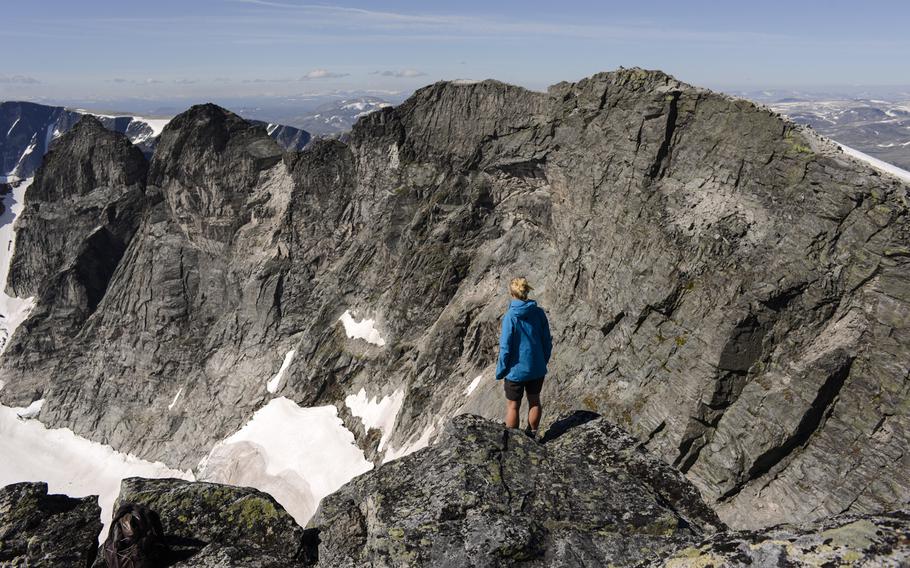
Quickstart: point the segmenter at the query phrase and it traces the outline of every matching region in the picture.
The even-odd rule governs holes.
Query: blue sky
[[[311,3],[292,0],[159,0],[148,2],[18,0],[3,2],[4,47],[0,67],[0,99],[48,97],[179,97],[283,95],[344,89],[408,90],[441,79],[490,77],[539,89],[561,80],[575,80],[599,71],[632,66],[663,69],[688,82],[716,88],[801,88],[838,85],[910,85],[910,1],[816,1],[710,2],[706,0],[601,2],[556,1],[358,2]]]

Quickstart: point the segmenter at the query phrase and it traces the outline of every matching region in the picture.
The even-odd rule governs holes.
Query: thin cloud
[[[387,77],[402,78],[413,78],[427,75],[425,72],[414,69],[404,69],[400,70],[395,70],[375,71],[371,74]]]
[[[40,84],[41,82],[33,77],[22,75],[0,75],[0,84]]]
[[[310,71],[301,77],[301,80],[327,79],[334,78],[339,78],[344,77],[350,75],[347,73],[338,73],[332,72],[326,69],[315,69]]]
[[[141,80],[129,79],[118,77],[107,80],[110,82],[120,84],[142,85],[157,84],[161,84],[165,82],[158,79],[148,78]]]

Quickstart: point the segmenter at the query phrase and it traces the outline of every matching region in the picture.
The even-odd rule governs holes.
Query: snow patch
[[[431,425],[427,427],[418,439],[410,444],[406,444],[399,449],[395,449],[390,446],[384,455],[383,464],[405,456],[429,446],[431,440],[436,431],[436,427]]]
[[[114,502],[120,492],[120,483],[123,478],[137,476],[148,478],[173,477],[189,480],[194,480],[192,473],[172,469],[160,462],[150,462],[114,450],[109,446],[96,443],[76,435],[68,429],[49,429],[38,420],[23,420],[19,418],[28,408],[12,408],[0,405],[0,470],[0,486],[23,481],[46,481],[50,493],[81,497],[98,494],[102,523],[106,526],[101,535],[106,535],[106,527],[112,517]]]
[[[17,174],[22,173],[22,166],[27,158],[32,154],[35,149],[37,145],[36,134],[32,139],[28,147],[24,151],[21,155],[14,169],[13,170],[13,174]]]
[[[44,399],[40,399],[32,402],[29,406],[19,410],[17,413],[18,418],[23,419],[32,419],[36,418],[39,414],[44,404],[45,400]]]
[[[24,299],[10,296],[6,294],[6,284],[11,261],[15,246],[15,240],[14,221],[21,212],[23,207],[25,192],[31,183],[30,179],[21,183],[8,194],[3,197],[4,210],[0,218],[0,354],[5,349],[14,331],[27,317],[34,305],[33,297]],[[6,178],[0,177],[0,182],[5,182]],[[0,381],[0,390],[5,385]]]
[[[898,178],[906,183],[910,183],[910,171],[904,170],[898,167],[868,155],[845,145],[839,144],[842,150],[848,155],[865,162],[874,168],[880,171],[885,172]]]
[[[482,380],[483,375],[479,375],[472,380],[472,381],[464,391],[465,396],[470,396]]]
[[[170,121],[172,119],[153,119],[141,117],[134,117],[134,120],[146,123],[152,130],[152,136],[156,137],[160,135],[165,127]]]
[[[358,322],[354,318],[350,312],[350,310],[346,310],[339,318],[345,329],[346,337],[353,339],[362,339],[372,344],[379,346],[384,346],[385,342],[380,333],[374,326],[375,320],[371,319],[364,319]]]
[[[276,393],[280,386],[283,376],[290,365],[297,351],[292,349],[287,353],[279,370],[274,377],[267,382],[267,391],[270,393]]]
[[[200,480],[255,487],[272,495],[294,518],[301,526],[305,526],[320,500],[354,477],[372,469],[373,464],[365,459],[363,452],[357,447],[353,434],[345,428],[334,405],[304,408],[284,397],[276,397],[256,412],[247,424],[235,433],[216,445],[200,465]]]
[[[10,128],[7,133],[7,137],[9,137],[11,133],[16,126],[20,121],[20,118],[22,117],[17,117],[16,119]]]
[[[454,85],[472,85],[477,84],[481,82],[480,80],[470,79],[456,79],[449,82]]]
[[[172,401],[168,406],[169,411],[173,409],[173,408],[176,404],[183,390],[183,387],[180,387],[174,397]]]
[[[382,451],[388,439],[393,432],[396,419],[404,400],[404,391],[400,389],[378,401],[378,397],[368,398],[365,389],[361,388],[357,394],[347,396],[345,400],[346,405],[354,416],[359,417],[365,429],[375,428],[381,430],[382,434],[377,450]]]

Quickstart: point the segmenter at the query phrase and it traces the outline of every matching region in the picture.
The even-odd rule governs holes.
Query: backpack
[[[144,505],[133,503],[125,503],[118,508],[112,522],[107,538],[102,546],[102,556],[107,568],[155,568],[165,565],[168,555],[168,548],[165,542],[163,530],[159,515]]]

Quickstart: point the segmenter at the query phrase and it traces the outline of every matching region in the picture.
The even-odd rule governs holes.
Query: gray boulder
[[[155,479],[129,478],[123,480],[115,509],[123,502],[139,503],[146,506],[159,515],[167,544],[172,556],[169,566],[190,567],[212,567],[229,566],[241,568],[266,568],[304,565],[309,550],[304,542],[304,531],[272,497],[255,489],[173,479]],[[94,566],[102,568],[104,563],[100,559]]]
[[[101,531],[100,510],[96,497],[72,498],[62,495],[48,495],[47,483],[15,483],[0,488],[0,566],[83,568],[90,565],[96,554],[98,546],[98,536]]]
[[[557,423],[540,444],[523,434],[475,416],[461,415],[451,421],[437,444],[356,478],[323,501],[311,524],[319,531],[319,566],[423,566],[446,567],[477,566],[635,566],[661,557],[724,526],[681,474],[663,462],[644,453],[635,439],[596,415],[582,413]],[[560,435],[556,431],[569,424],[573,426]]]
[[[797,526],[784,525],[761,531],[747,531],[719,533],[692,547],[688,547],[655,564],[669,568],[742,567],[785,566],[794,568],[828,566],[885,567],[897,568],[910,565],[910,511],[904,510],[874,515],[840,515],[814,523]]]

